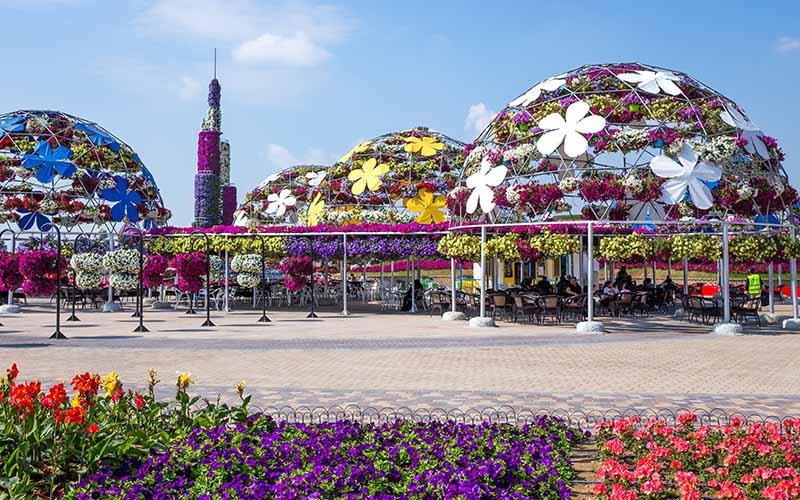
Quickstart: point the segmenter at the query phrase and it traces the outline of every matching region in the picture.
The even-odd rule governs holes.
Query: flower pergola
[[[717,219],[734,218],[775,222],[787,220],[799,194],[789,184],[781,163],[785,156],[775,140],[763,133],[749,120],[741,106],[688,75],[640,63],[586,65],[539,82],[505,107],[466,151],[467,156],[459,187],[450,193],[448,201],[452,214],[461,220],[481,220],[502,222],[543,221],[560,218],[591,220],[642,220]]]
[[[246,194],[244,200],[234,215],[235,226],[277,225],[286,224],[317,225],[323,198],[321,187],[325,181],[328,167],[317,165],[297,165],[267,177],[254,189]]]
[[[425,224],[442,222],[446,216],[446,194],[455,186],[463,164],[463,144],[442,134],[424,127],[382,135],[355,146],[332,166],[322,190],[326,215],[322,222],[340,225],[354,223],[406,223],[414,221]]]
[[[69,231],[88,232],[113,231],[127,224],[135,224],[145,228],[152,228],[164,225],[172,214],[165,208],[154,177],[131,147],[95,123],[57,111],[17,111],[0,115],[0,198],[2,205],[0,220],[14,230],[46,231],[55,223]]]

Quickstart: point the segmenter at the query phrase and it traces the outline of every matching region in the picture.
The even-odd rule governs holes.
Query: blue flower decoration
[[[111,216],[113,221],[122,221],[125,216],[132,222],[138,222],[139,216],[137,205],[142,203],[141,195],[133,191],[128,191],[128,181],[124,178],[120,176],[115,176],[116,182],[116,189],[104,189],[101,193],[101,198],[113,202],[118,202],[111,208]]]
[[[780,223],[779,218],[774,214],[769,214],[765,215],[757,215],[753,218],[755,223],[778,224]],[[756,224],[757,228],[762,231],[768,229],[768,226],[764,226],[760,224]]]
[[[76,167],[69,161],[65,161],[72,157],[72,151],[64,146],[60,146],[53,150],[48,142],[43,142],[38,143],[34,153],[26,153],[23,157],[22,162],[22,166],[31,169],[36,169],[36,178],[42,183],[48,183],[52,181],[57,173],[64,177],[70,177],[75,173]]]
[[[18,223],[19,230],[26,231],[31,229],[35,226],[40,231],[51,231],[53,224],[47,216],[38,212],[35,212],[24,209],[18,209],[18,212],[22,215]]]
[[[0,120],[0,130],[10,133],[23,132],[25,131],[25,118],[20,116],[14,116],[16,117],[11,117]]]
[[[90,141],[97,146],[108,146],[113,151],[118,152],[120,149],[120,144],[112,136],[92,125],[83,123],[78,123],[75,127],[76,129],[86,133]]]

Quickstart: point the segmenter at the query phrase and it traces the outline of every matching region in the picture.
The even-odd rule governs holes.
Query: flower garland
[[[261,275],[263,271],[261,254],[241,254],[233,257],[231,261],[231,267],[234,272],[238,273],[236,278],[239,285],[245,288],[255,288],[261,283]]]
[[[774,237],[763,235],[738,235],[730,240],[729,247],[730,254],[739,262],[764,262],[772,260],[777,255],[777,243]]]
[[[284,283],[288,291],[298,291],[303,289],[307,285],[309,277],[313,271],[313,267],[311,259],[302,255],[301,257],[287,257],[282,260],[280,264],[280,269],[284,276]]]
[[[73,255],[70,259],[69,266],[75,271],[74,282],[76,287],[83,290],[96,288],[100,286],[103,277],[104,263],[104,259],[103,255],[92,253],[81,253]]]

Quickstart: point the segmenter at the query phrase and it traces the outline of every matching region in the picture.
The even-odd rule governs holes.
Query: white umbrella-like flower
[[[583,101],[576,101],[567,108],[564,119],[559,113],[552,113],[538,122],[538,128],[548,131],[539,138],[536,145],[541,154],[548,155],[555,151],[564,142],[564,153],[571,158],[575,158],[586,152],[589,143],[583,134],[590,134],[599,132],[606,126],[606,120],[602,116],[594,115],[587,116],[590,111],[589,105]]]
[[[493,187],[499,186],[503,181],[507,174],[508,168],[502,165],[496,167],[492,167],[491,163],[486,160],[484,160],[479,171],[469,176],[466,181],[466,187],[473,190],[467,200],[466,209],[470,215],[475,212],[479,204],[484,214],[491,212],[495,207]]]
[[[565,75],[558,75],[560,76],[553,77],[537,84],[522,95],[509,103],[510,107],[526,106],[539,99],[543,90],[551,92],[556,90],[567,82],[565,81],[567,80],[560,78]]]
[[[770,159],[769,151],[761,138],[764,134],[759,128],[740,112],[728,104],[725,104],[725,111],[720,113],[720,119],[727,124],[741,130],[741,135],[747,142],[745,149],[748,153],[752,154],[756,153],[765,159]]]
[[[328,172],[322,171],[317,172],[309,172],[304,175],[308,181],[308,185],[314,187],[318,187],[324,180]]]
[[[670,157],[663,155],[657,156],[650,161],[650,167],[654,174],[660,177],[670,179],[662,186],[662,200],[669,204],[676,204],[681,201],[688,190],[694,205],[701,209],[710,209],[713,205],[713,197],[711,192],[703,181],[719,181],[722,173],[719,167],[698,161],[696,154],[690,145],[685,142],[676,162]]]
[[[269,203],[267,207],[266,213],[274,216],[275,217],[282,217],[286,212],[287,208],[292,207],[296,205],[296,198],[292,196],[290,189],[284,189],[278,193],[273,193],[269,195],[267,200]]]
[[[680,77],[670,72],[664,71],[652,71],[638,70],[632,73],[622,73],[617,75],[619,79],[629,83],[636,83],[638,88],[646,92],[653,94],[659,94],[662,90],[669,95],[676,96],[682,93],[681,89],[673,82],[680,81]]]

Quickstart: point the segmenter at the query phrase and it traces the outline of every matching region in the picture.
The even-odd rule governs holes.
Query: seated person
[[[528,278],[523,279],[520,285],[521,290],[528,292],[533,290],[532,282],[532,278],[528,277]]]
[[[677,286],[672,279],[669,276],[662,282],[661,287],[666,290],[677,290]]]
[[[566,296],[576,296],[581,294],[583,290],[581,286],[577,283],[577,277],[571,276],[567,285],[565,288],[564,292]]]
[[[553,290],[551,285],[548,279],[543,276],[537,284],[536,288],[539,293],[543,295],[547,295],[552,294]]]
[[[566,288],[569,283],[568,278],[564,275],[562,275],[556,285],[556,293],[561,296],[565,296],[565,292]]]
[[[611,283],[610,279],[604,283],[602,290],[602,294],[604,299],[612,299],[616,297],[619,293],[619,289]]]
[[[656,289],[654,284],[650,278],[645,278],[642,287],[645,290],[652,290]]]

